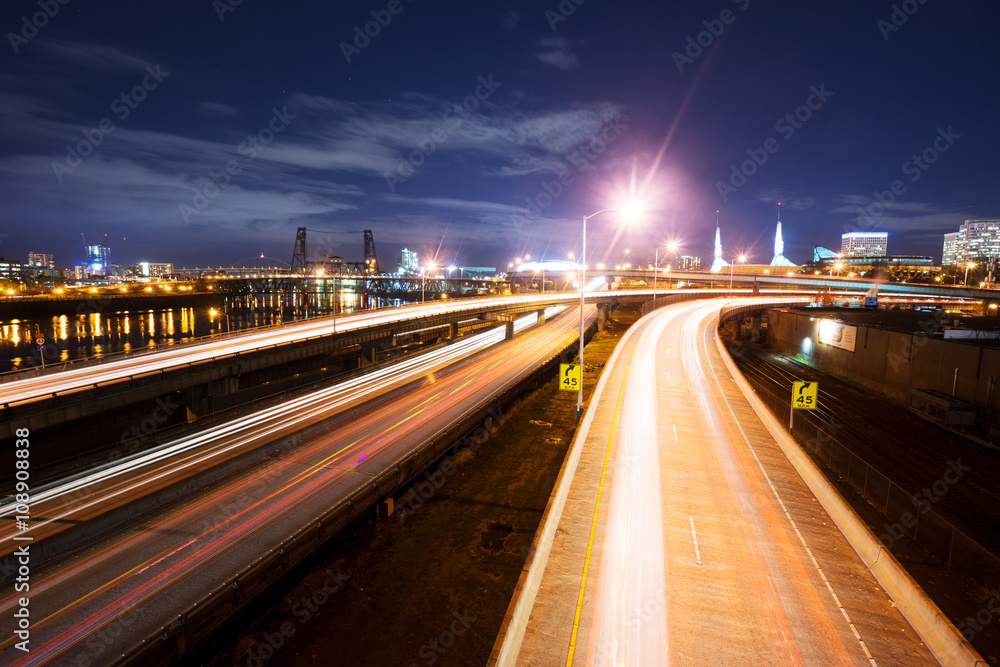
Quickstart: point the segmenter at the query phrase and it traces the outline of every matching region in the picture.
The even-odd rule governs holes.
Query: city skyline
[[[579,218],[635,193],[647,203],[646,220],[621,232],[613,217],[593,226],[588,258],[599,248],[649,248],[679,237],[683,253],[710,259],[717,209],[728,256],[744,252],[760,264],[772,257],[776,202],[783,201],[784,254],[795,263],[807,261],[815,245],[834,246],[844,231],[888,231],[897,253],[941,257],[941,238],[969,219],[996,218],[1000,207],[988,170],[998,147],[991,116],[997,92],[980,77],[993,60],[985,2],[959,8],[921,4],[900,19],[889,6],[850,2],[824,8],[768,7],[741,0],[668,9],[627,2],[618,6],[511,3],[502,8],[444,8],[356,3],[320,8],[214,4],[151,11],[116,2],[97,8],[59,5],[55,15],[35,22],[38,3],[18,2],[0,10],[5,35],[0,167],[2,196],[0,255],[23,260],[29,251],[53,253],[60,268],[85,261],[79,236],[109,237],[114,257],[187,266],[230,264],[260,256],[290,259],[296,227],[344,232],[326,243],[348,260],[361,256],[360,229],[373,229],[382,255],[395,258],[404,246],[447,263],[503,266],[517,255],[560,257],[579,252]]]

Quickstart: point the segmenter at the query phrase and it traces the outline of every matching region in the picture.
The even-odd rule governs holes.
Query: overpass
[[[588,269],[588,276],[604,276],[643,281],[652,286],[655,277],[666,288],[667,284],[682,281],[689,284],[729,284],[731,279],[733,286],[792,287],[817,292],[821,290],[868,292],[873,286],[877,286],[879,293],[934,297],[948,299],[964,299],[983,303],[984,310],[991,304],[1000,304],[1000,291],[996,290],[934,284],[902,283],[852,278],[793,274],[779,276],[777,267],[775,274],[698,271],[673,271],[645,269],[625,269],[603,270]],[[509,278],[516,284],[529,281],[537,274],[525,272],[509,274]]]
[[[101,459],[109,446],[130,453],[156,445],[165,428],[221,419],[232,409],[261,401],[272,401],[335,378],[346,379],[371,364],[380,364],[441,341],[449,341],[493,327],[504,327],[509,338],[513,333],[513,318],[526,313],[543,313],[549,307],[578,303],[578,293],[445,300],[343,316],[317,318],[150,351],[110,356],[105,360],[76,364],[70,369],[29,370],[0,385],[0,437],[12,437],[18,428],[28,428],[35,435],[46,458],[40,459],[34,473],[43,475],[42,460],[53,466],[52,474],[85,466],[95,454]],[[613,303],[643,302],[650,298],[647,290],[588,293],[587,301],[598,306],[598,326]],[[0,477],[7,479],[15,469],[11,458]]]

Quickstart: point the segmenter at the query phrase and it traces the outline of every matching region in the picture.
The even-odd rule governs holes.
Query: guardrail
[[[217,587],[166,625],[148,636],[136,647],[122,654],[114,665],[140,665],[147,667],[171,664],[186,654],[190,648],[207,637],[218,625],[255,597],[277,582],[299,562],[365,511],[403,487],[485,420],[494,416],[499,409],[530,389],[530,384],[554,369],[566,352],[575,349],[575,341],[545,359],[532,370],[512,379],[490,396],[479,401],[457,421],[443,425],[424,443],[398,459],[374,478],[357,487],[325,512],[297,530],[275,547]],[[319,423],[295,435],[296,443],[323,428]]]

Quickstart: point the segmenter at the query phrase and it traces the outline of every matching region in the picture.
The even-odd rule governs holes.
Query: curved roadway
[[[806,486],[735,385],[714,344],[721,299],[669,306],[640,320],[623,341],[591,404],[592,418],[574,474],[564,509],[546,520],[559,523],[545,561],[531,564],[542,576],[522,639],[507,637],[499,664],[538,665],[924,665],[937,663]]]

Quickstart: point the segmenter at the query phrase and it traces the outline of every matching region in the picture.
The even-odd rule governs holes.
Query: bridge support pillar
[[[453,322],[449,324],[449,332],[448,336],[449,340],[453,340],[457,339],[458,335],[458,322]]]
[[[544,324],[546,320],[545,313],[545,309],[541,309],[537,311],[537,318],[538,316],[537,323],[540,324]]]
[[[377,360],[377,347],[375,342],[367,342],[362,344],[361,355],[359,359],[359,367],[363,367],[375,363]]]
[[[755,296],[759,296],[760,290],[760,284],[755,280],[753,284],[753,295]]]
[[[604,331],[606,323],[608,316],[608,307],[603,305],[598,307],[598,314],[597,319],[598,331]]]
[[[751,338],[752,342],[756,343],[760,342],[760,338],[761,326],[762,319],[761,315],[757,314],[752,317],[751,322]]]
[[[390,497],[378,503],[377,510],[377,514],[379,518],[387,518],[393,515],[394,511],[394,499]]]
[[[506,340],[513,340],[514,336],[514,320],[508,320],[505,325],[506,332],[505,337]]]

